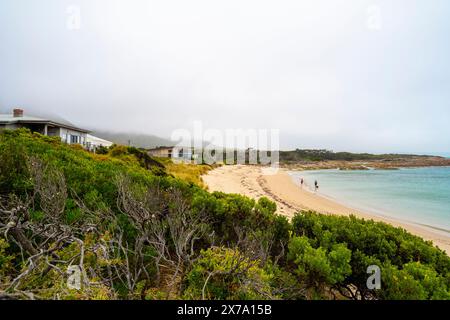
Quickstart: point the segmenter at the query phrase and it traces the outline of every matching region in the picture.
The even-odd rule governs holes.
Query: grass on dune
[[[179,162],[175,162],[171,159],[167,158],[155,158],[165,166],[167,173],[171,174],[177,178],[181,179],[187,182],[196,184],[206,189],[206,186],[202,180],[201,176],[205,174],[209,171],[217,167],[217,165],[198,164],[194,164]]]

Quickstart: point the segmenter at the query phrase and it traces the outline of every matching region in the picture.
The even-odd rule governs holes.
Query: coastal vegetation
[[[184,161],[175,162],[168,158],[159,158],[158,161],[163,164],[167,172],[175,177],[185,181],[189,183],[193,183],[197,185],[202,187],[206,187],[202,181],[201,176],[205,174],[210,170],[216,167],[218,165],[199,164],[198,166],[197,164],[182,162]]]
[[[151,158],[138,148],[115,146],[98,154],[89,153],[80,147],[63,144],[59,139],[44,136],[24,130],[0,132],[0,298],[9,299],[355,299],[450,299],[450,259],[445,253],[428,242],[403,230],[383,223],[349,217],[332,216],[311,212],[298,212],[292,220],[276,214],[276,205],[265,197],[255,201],[239,194],[210,193],[201,186],[200,175],[212,167],[179,165]],[[368,289],[368,266],[377,266],[381,271],[381,285],[379,289]]]
[[[334,152],[330,150],[322,149],[297,149],[293,151],[280,151],[280,158],[284,161],[322,161],[331,160],[346,161],[379,160],[387,160],[385,161],[400,159],[404,159],[420,157],[424,158],[429,157],[424,155],[400,154],[377,154],[361,153],[339,152]]]
[[[329,150],[317,149],[298,149],[291,151],[280,151],[279,156],[281,166],[293,169],[302,169],[306,170],[310,169],[314,170],[319,169],[330,169],[353,170],[366,170],[370,168],[377,169],[395,169],[405,167],[449,166],[450,166],[450,159],[445,157],[424,155],[404,154],[374,154],[364,153],[334,152]]]
[[[235,164],[243,162],[250,164],[261,164],[261,156],[260,152],[268,158],[274,156],[274,159],[279,159],[279,166],[290,169],[311,170],[326,169],[359,170],[377,169],[394,170],[399,168],[416,167],[443,166],[450,166],[450,158],[438,156],[407,154],[374,154],[364,153],[334,152],[330,150],[320,149],[298,149],[290,151],[278,151],[278,158],[273,155],[271,151],[265,151],[252,149],[238,151],[228,150],[224,151],[219,161],[223,160],[224,164]]]

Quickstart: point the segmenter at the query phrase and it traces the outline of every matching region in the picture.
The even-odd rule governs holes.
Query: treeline
[[[297,149],[290,151],[278,151],[279,162],[283,164],[307,162],[330,161],[384,161],[407,160],[419,158],[424,159],[433,157],[428,155],[400,154],[376,154],[362,153],[340,152],[334,152],[330,150],[322,149]],[[226,150],[216,156],[214,151],[211,151],[211,158],[218,162],[222,162],[226,164],[234,164],[239,163],[244,164],[259,164],[270,159],[272,155],[272,151],[261,151],[254,149],[249,149],[245,150]],[[261,160],[261,153],[265,158]]]
[[[257,201],[240,195],[208,192],[194,183],[175,177],[165,168],[147,159],[137,149],[115,146],[102,155],[88,153],[80,148],[63,144],[56,138],[46,137],[23,130],[0,132],[0,298],[19,299],[450,299],[450,258],[442,251],[403,230],[385,224],[348,217],[327,216],[311,212],[298,213],[291,221],[276,214],[276,205],[264,197]],[[372,290],[367,287],[367,268],[372,264],[381,269],[381,290]]]
[[[297,149],[293,151],[280,151],[280,162],[285,162],[318,161],[336,160],[345,161],[357,161],[380,160],[391,160],[406,159],[416,157],[428,157],[426,156],[406,154],[377,154],[361,153],[339,152],[334,152],[329,150],[319,149]]]

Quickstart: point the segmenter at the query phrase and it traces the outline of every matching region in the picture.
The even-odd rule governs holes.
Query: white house
[[[29,128],[32,132],[36,132],[48,136],[59,136],[64,143],[71,144],[79,144],[91,151],[95,151],[99,146],[110,147],[113,143],[109,141],[90,135],[88,130],[82,129],[65,120],[61,119],[56,120],[47,118],[30,116],[24,114],[24,109],[13,109],[12,114],[0,114],[0,129],[10,129]]]
[[[160,146],[162,147],[159,147],[147,150],[147,153],[151,156],[155,157],[170,158],[184,160],[192,160],[194,157],[192,150],[194,148],[188,147],[178,147],[172,146],[168,147],[164,146]]]
[[[86,148],[91,151],[95,151],[98,147],[109,147],[113,145],[113,142],[111,142],[107,140],[88,134],[87,133],[86,140]]]
[[[88,132],[88,130],[82,129],[64,120],[55,120],[25,115],[23,109],[14,109],[12,114],[0,114],[0,129],[10,129],[29,128],[32,132],[36,132],[48,136],[59,136],[63,142],[70,144],[80,144],[85,146]]]
[[[37,132],[47,136],[59,136],[61,140],[69,144],[77,144],[86,145],[86,138],[89,131],[84,129],[79,128],[69,122],[60,120],[57,121],[49,119],[25,115],[23,109],[14,109],[12,114],[0,114],[0,129],[11,129],[28,128],[33,132]]]

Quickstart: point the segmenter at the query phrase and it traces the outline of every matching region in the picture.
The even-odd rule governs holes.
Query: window
[[[70,138],[71,138],[70,141],[71,144],[75,144],[79,143],[79,136],[71,135]]]

